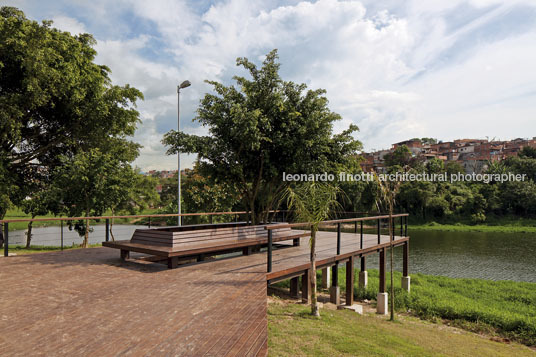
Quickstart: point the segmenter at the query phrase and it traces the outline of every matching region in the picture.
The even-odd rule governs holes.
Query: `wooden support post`
[[[401,284],[402,288],[408,292],[409,294],[410,290],[410,286],[409,265],[409,241],[406,241],[403,246],[403,274]]]
[[[403,276],[408,276],[409,274],[409,241],[406,241],[403,246]]]
[[[125,261],[130,258],[130,251],[122,249],[121,248],[120,253],[121,260]]]
[[[366,257],[364,256],[362,256],[360,260],[361,260],[361,268],[359,274],[359,287],[363,289],[366,289],[368,285],[368,273],[366,270]]]
[[[326,267],[321,270],[322,272],[322,282],[321,286],[323,289],[327,289],[330,287],[331,283],[331,277],[330,275],[331,271],[331,267]]]
[[[351,256],[346,264],[346,305],[349,306],[353,305],[353,298],[354,276],[354,258],[355,257]]]
[[[309,276],[311,270],[307,269],[304,274],[303,274],[301,279],[302,287],[302,302],[309,304],[311,301],[311,281]]]
[[[167,260],[168,264],[168,268],[170,269],[174,269],[178,267],[178,263],[179,259],[178,257],[169,257]]]
[[[293,298],[299,298],[299,277],[295,277],[290,279],[290,296]]]
[[[332,268],[332,286],[338,286],[338,261]]]
[[[385,249],[385,248],[380,249],[379,258],[379,271],[380,269],[379,276],[379,292],[381,293],[385,293],[386,291],[385,283],[386,273]]]
[[[330,289],[330,302],[336,305],[340,305],[340,289],[338,279],[338,262],[336,262],[336,263],[332,268],[332,285]]]

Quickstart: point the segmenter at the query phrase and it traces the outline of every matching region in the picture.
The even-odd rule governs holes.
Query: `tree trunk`
[[[390,291],[391,296],[390,303],[390,321],[394,321],[395,317],[394,312],[394,298],[395,300],[394,290],[393,266],[394,261],[393,254],[394,247],[393,246],[393,216],[392,218],[393,210],[391,206],[389,213],[389,229],[390,251],[390,284],[391,282]]]
[[[86,223],[84,239],[82,247],[85,248],[89,247],[88,246],[89,232],[89,219],[86,219]],[[86,210],[86,217],[89,217],[89,210]]]
[[[27,230],[27,234],[26,249],[29,249],[31,244],[32,235],[32,231],[33,221],[29,221],[28,223]],[[35,216],[32,216],[32,220],[34,217]]]
[[[4,232],[3,230],[5,226],[2,223],[2,226],[0,228],[0,249],[3,248],[4,242]],[[3,220],[5,217],[6,212],[7,214],[7,208],[5,207],[1,207],[0,210],[0,220]]]
[[[111,209],[112,216],[112,220],[111,218],[109,229],[110,235],[112,239],[112,241],[115,241],[115,238],[113,232],[114,217],[113,219],[114,215],[115,217],[114,210],[115,209]]]
[[[311,314],[314,316],[319,317],[320,315],[318,306],[317,301],[317,290],[316,267],[316,233],[317,229],[311,226],[311,245],[310,256],[311,266],[310,277],[311,285]]]

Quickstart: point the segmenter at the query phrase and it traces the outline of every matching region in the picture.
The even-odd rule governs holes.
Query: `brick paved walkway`
[[[137,261],[121,262],[118,251],[110,248],[94,248],[0,258],[0,356],[58,355],[79,356],[155,355],[192,356],[212,355],[263,356],[267,355],[266,280],[294,273],[308,267],[309,252],[308,238],[302,238],[301,246],[274,250],[273,273],[266,275],[266,252],[182,266],[176,269],[168,270],[166,265]],[[378,243],[376,235],[365,235],[364,250],[360,249],[358,235],[342,233],[341,255],[352,255],[359,251],[373,252]],[[319,264],[328,264],[335,259],[336,234],[332,232],[319,232],[317,246]],[[381,236],[381,245],[388,244],[388,237]],[[399,243],[406,238],[397,237]]]

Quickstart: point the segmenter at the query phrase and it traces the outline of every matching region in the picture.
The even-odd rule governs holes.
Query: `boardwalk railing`
[[[332,220],[327,220],[320,223],[320,226],[323,226],[336,224],[337,230],[336,256],[341,255],[341,235],[342,225],[346,223],[354,223],[354,233],[358,234],[358,226],[359,224],[360,242],[360,249],[363,249],[364,222],[369,221],[375,222],[378,244],[381,244],[381,225],[383,220],[388,220],[392,217],[393,233],[393,241],[395,238],[397,232],[395,222],[396,218],[399,218],[400,226],[400,237],[404,237],[407,236],[408,219],[409,213],[404,213],[400,214],[386,215],[352,218]],[[264,227],[268,232],[267,263],[267,272],[272,272],[272,258],[273,246],[272,233],[274,229],[301,227],[306,228],[310,228],[313,223],[307,222],[303,222],[299,223],[285,223],[268,225]]]
[[[173,214],[155,214],[133,215],[106,216],[88,217],[61,217],[39,218],[30,219],[26,218],[18,219],[8,219],[0,220],[0,227],[2,228],[4,253],[6,257],[9,255],[9,223],[32,222],[59,222],[59,233],[46,233],[57,237],[52,241],[57,242],[59,237],[59,246],[62,251],[64,247],[64,227],[66,222],[79,221],[92,221],[96,223],[104,220],[104,240],[109,242],[111,232],[111,221],[122,219],[147,219],[139,226],[146,226],[150,228],[160,219],[172,217],[208,217],[209,224],[213,223],[215,217],[227,217],[226,220],[237,222],[242,218],[248,223],[249,212],[245,211],[233,212],[212,212]],[[277,210],[269,212],[272,214],[272,221],[277,222],[281,222],[285,220],[287,216],[287,211]],[[120,222],[113,227],[116,229],[122,225]],[[188,226],[193,224],[183,224],[183,226]],[[35,229],[39,227],[32,227]]]

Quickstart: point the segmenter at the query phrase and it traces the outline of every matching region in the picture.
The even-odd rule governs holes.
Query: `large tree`
[[[246,58],[237,58],[237,65],[243,67],[249,72],[251,79],[235,75],[236,85],[227,86],[214,81],[208,81],[213,87],[214,93],[206,94],[198,108],[196,120],[208,129],[209,136],[190,135],[182,132],[171,131],[165,135],[163,142],[169,146],[168,154],[174,154],[178,152],[197,153],[200,160],[199,168],[203,174],[211,177],[214,182],[231,182],[236,184],[245,207],[250,213],[253,224],[269,220],[268,210],[275,209],[287,185],[283,180],[282,173],[321,173],[325,171],[334,171],[348,160],[361,148],[361,144],[351,136],[357,129],[356,125],[337,135],[332,134],[333,123],[342,117],[329,109],[324,89],[308,90],[306,85],[281,80],[277,52],[273,50],[266,57],[260,69]]]
[[[138,146],[126,138],[133,135],[139,120],[137,112],[134,107],[135,103],[143,95],[138,90],[127,85],[121,86],[112,85],[108,75],[110,71],[106,66],[94,64],[96,52],[93,48],[95,41],[91,35],[83,34],[74,36],[51,27],[51,21],[38,22],[27,19],[23,12],[11,7],[1,7],[0,12],[0,167],[1,181],[18,189],[7,192],[0,191],[0,220],[5,214],[7,199],[18,204],[24,197],[31,195],[29,183],[36,180],[36,174],[46,178],[54,168],[61,164],[60,157],[65,156],[72,157],[80,152],[97,146],[106,152],[111,147],[122,147],[136,155]]]

